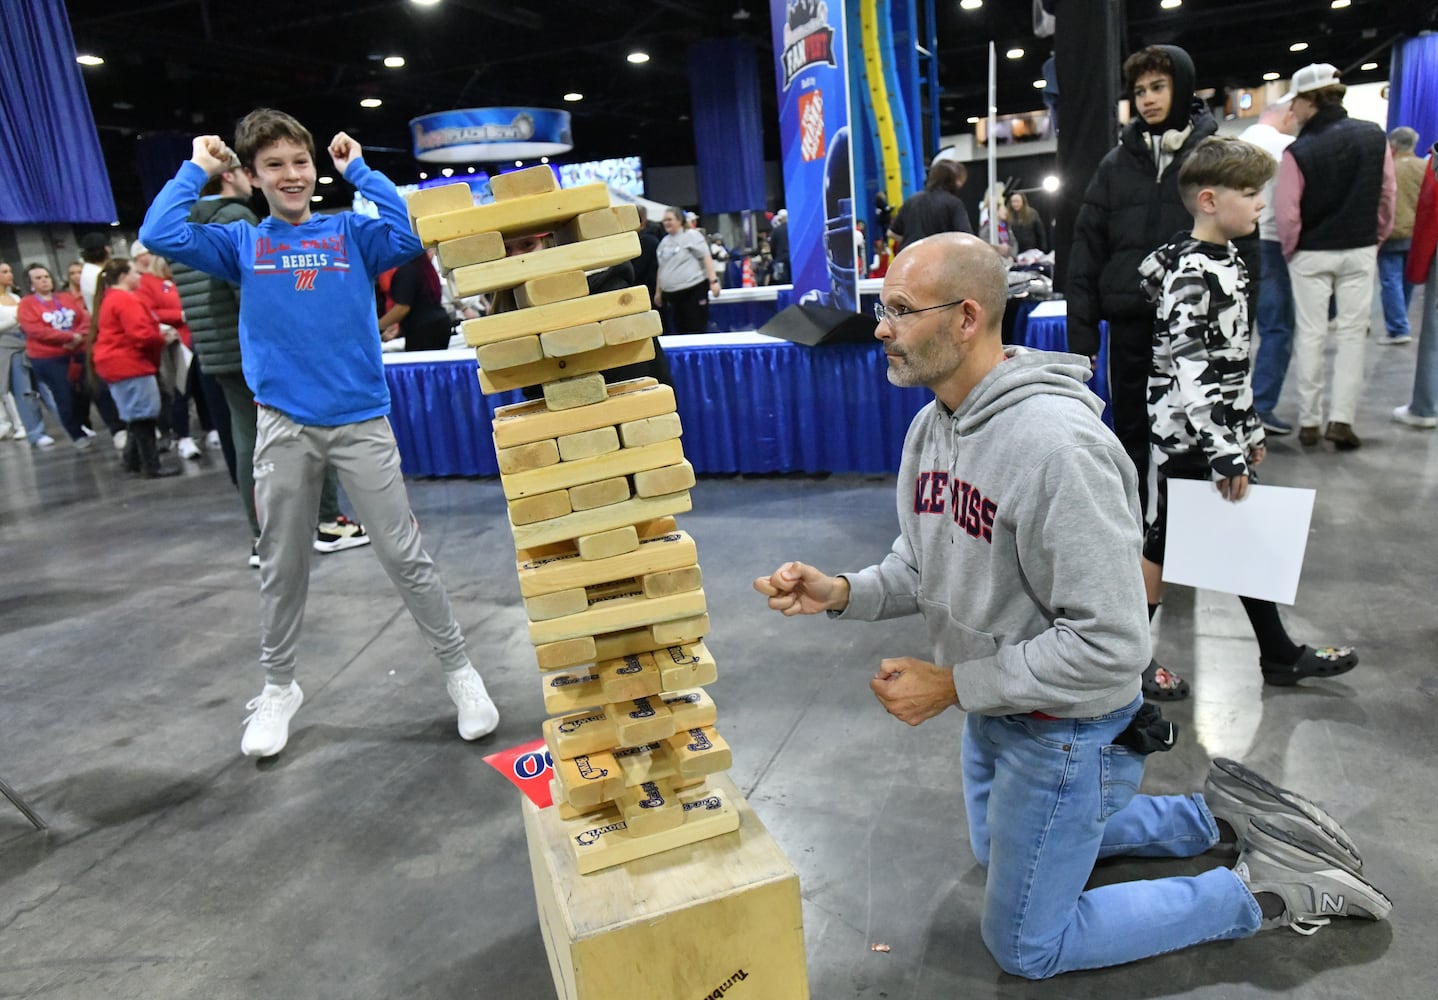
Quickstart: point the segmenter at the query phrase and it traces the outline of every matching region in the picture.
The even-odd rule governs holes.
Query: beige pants
[[[1299,398],[1299,422],[1302,427],[1319,427],[1323,421],[1325,379],[1324,370],[1328,335],[1330,296],[1336,300],[1334,339],[1336,346],[1328,420],[1353,425],[1364,380],[1364,359],[1377,264],[1377,245],[1344,250],[1296,252],[1288,264],[1295,306],[1294,358]]]

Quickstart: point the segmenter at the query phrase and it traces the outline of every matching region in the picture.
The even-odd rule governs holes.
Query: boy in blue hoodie
[[[283,112],[258,108],[238,123],[233,154],[218,136],[197,136],[190,159],[156,197],[139,232],[151,250],[241,287],[240,330],[244,375],[259,408],[254,461],[255,499],[260,522],[261,658],[266,684],[250,703],[241,750],[262,758],[281,752],[304,694],[294,680],[295,654],[308,587],[314,516],[326,464],[333,466],[373,540],[373,548],[445,671],[449,694],[459,710],[459,734],[468,741],[490,733],[499,716],[466,652],[464,638],[409,507],[397,448],[387,418],[390,406],[373,294],[375,276],[423,252],[409,228],[406,209],[392,182],[363,163],[361,146],[341,131],[327,148],[336,170],[380,208],[378,220],[350,212],[312,215],[311,200],[317,179],[314,137],[296,120]],[[235,154],[272,214],[258,225],[243,220],[221,225],[196,225],[186,220],[206,180],[226,170]]]
[[[888,713],[914,727],[957,707],[964,712],[961,764],[970,846],[986,872],[981,937],[1003,970],[1032,979],[1126,962],[1207,941],[1247,937],[1263,926],[1309,927],[1335,916],[1384,917],[1392,904],[1352,870],[1361,862],[1351,840],[1323,810],[1228,760],[1216,760],[1202,795],[1138,795],[1146,751],[1173,735],[1141,720],[1140,674],[1151,650],[1142,608],[1136,472],[1117,439],[1099,422],[1100,401],[1083,385],[1091,370],[1085,357],[1003,348],[1000,329],[1007,289],[1005,265],[994,251],[972,235],[941,234],[905,246],[885,277],[876,336],[884,345],[891,383],[932,389],[937,399],[917,414],[905,439],[897,494],[900,534],[882,563],[838,577],[793,561],[753,583],[775,611],[865,620],[921,615],[933,661],[902,655],[881,660],[869,686]],[[1237,869],[1216,868],[1195,877],[1162,878],[1086,888],[1097,859],[1112,856],[1195,857],[1222,842],[1238,845]]]
[[[1150,610],[1160,604],[1166,533],[1167,480],[1176,478],[1214,481],[1221,495],[1236,503],[1246,495],[1253,472],[1266,455],[1264,427],[1253,407],[1249,361],[1248,272],[1232,241],[1253,232],[1263,205],[1261,190],[1276,169],[1272,158],[1259,147],[1239,139],[1210,137],[1197,146],[1179,172],[1179,191],[1194,217],[1193,229],[1154,251],[1140,264],[1143,291],[1157,306],[1148,397],[1153,466],[1158,470],[1158,488],[1150,497],[1143,557],[1146,594]],[[1309,677],[1330,677],[1352,670],[1359,660],[1352,648],[1299,646],[1287,635],[1274,602],[1240,597],[1260,648],[1260,667],[1266,684],[1289,687]]]

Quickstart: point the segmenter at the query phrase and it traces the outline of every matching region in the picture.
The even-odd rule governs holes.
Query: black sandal
[[[1149,664],[1142,674],[1142,693],[1145,699],[1156,701],[1176,701],[1188,698],[1190,694],[1190,686],[1188,682],[1175,673],[1151,659]]]
[[[1260,665],[1265,683],[1277,686],[1291,686],[1306,678],[1312,677],[1319,678],[1338,676],[1352,670],[1358,663],[1358,656],[1351,647],[1315,647],[1303,646],[1299,658],[1291,665],[1260,657]]]

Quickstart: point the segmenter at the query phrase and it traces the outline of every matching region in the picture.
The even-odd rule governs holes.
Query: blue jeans
[[[1382,245],[1377,257],[1380,294],[1388,336],[1397,337],[1411,335],[1408,313],[1414,286],[1404,280],[1403,273],[1407,262],[1408,240],[1401,240],[1401,249],[1390,249],[1388,244]]]
[[[10,356],[10,380],[11,392],[28,439],[33,445],[45,432],[44,421],[37,392],[32,386],[31,370],[22,350]]]
[[[1126,727],[1143,701],[1138,697],[1126,708],[1098,718],[1045,720],[1027,716],[967,716],[961,759],[973,854],[988,870],[981,930],[985,944],[1004,971],[1033,980],[1069,971],[1115,965],[1208,941],[1248,937],[1258,930],[1262,914],[1253,896],[1231,869],[1219,868],[1195,877],[1171,877],[1084,889],[1097,859],[1111,856],[1192,857],[1204,853],[1218,841],[1217,826],[1201,795],[1153,796],[1137,794],[1145,758],[1112,742]]]
[[[1414,379],[1414,386],[1409,412],[1414,415],[1428,417],[1438,416],[1438,262],[1431,264],[1426,281]]]
[[[1252,385],[1254,411],[1263,415],[1276,410],[1290,361],[1295,320],[1295,309],[1288,268],[1278,241],[1260,240],[1260,283],[1256,318],[1259,336],[1259,344],[1253,364]]]
[[[69,379],[69,357],[47,358],[32,357],[30,361],[36,382],[48,388],[52,396],[56,414],[68,436],[77,441],[84,437],[74,411],[73,395]]]

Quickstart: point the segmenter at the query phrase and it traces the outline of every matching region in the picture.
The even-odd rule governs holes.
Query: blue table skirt
[[[885,357],[878,343],[809,348],[782,342],[711,346],[700,343],[667,349],[684,436],[685,455],[699,473],[843,472],[881,474],[897,471],[904,435],[912,418],[933,396],[925,389],[897,389],[887,382]],[[523,399],[518,391],[483,397],[474,361],[448,359],[385,366],[392,399],[391,419],[406,476],[491,476],[499,474],[490,435],[494,408]],[[1024,338],[1027,345],[1043,350],[1063,350],[1063,319],[1029,322]],[[1103,354],[1093,388],[1106,399]]]

